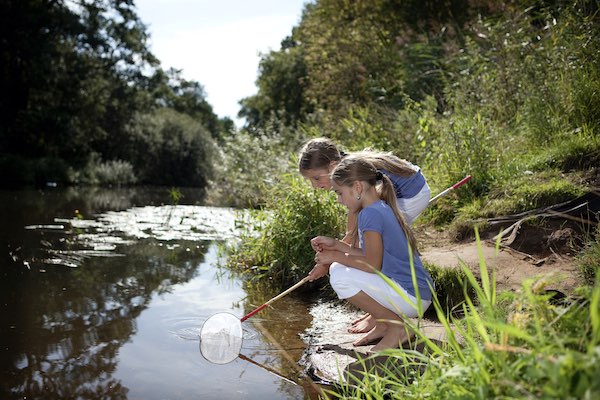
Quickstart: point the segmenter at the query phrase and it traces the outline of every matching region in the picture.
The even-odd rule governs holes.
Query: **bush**
[[[309,240],[319,235],[342,237],[345,230],[346,212],[336,201],[334,192],[314,189],[296,173],[283,175],[280,182],[269,191],[268,201],[264,209],[252,211],[250,221],[244,221],[245,231],[241,238],[241,243],[229,257],[228,263],[232,266],[253,272],[254,279],[270,279],[280,288],[286,288],[308,274],[314,265],[314,253]]]
[[[90,185],[108,186],[113,185],[130,185],[137,183],[137,178],[134,172],[133,167],[129,162],[118,160],[102,161],[100,157],[97,153],[92,153],[90,160],[86,166],[81,171],[73,172],[71,179],[73,182]]]
[[[105,185],[125,185],[137,183],[137,179],[134,173],[132,165],[128,161],[112,160],[97,165],[95,173],[100,184]]]
[[[434,177],[431,183],[443,188],[447,187],[448,183],[453,184],[468,175],[472,175],[473,179],[458,193],[463,201],[479,196],[485,195],[493,185],[497,171],[501,164],[501,158],[500,153],[496,153],[498,144],[502,141],[499,136],[491,121],[485,119],[479,114],[475,116],[455,114],[447,119],[440,119],[428,122],[429,137],[423,139],[427,150],[423,168],[427,171],[429,176]]]
[[[212,177],[217,151],[216,144],[207,129],[200,123],[189,116],[170,109],[159,109],[154,115],[139,115],[128,127],[131,137],[131,146],[145,151],[135,151],[135,157],[132,161],[140,181],[147,184],[205,188]]]
[[[302,139],[296,130],[281,130],[277,127],[273,127],[269,134],[264,131],[251,133],[243,130],[232,136],[225,138],[223,144],[219,150],[219,157],[220,161],[215,167],[214,178],[209,182],[208,203],[223,206],[231,206],[245,208],[256,208],[267,204],[270,189],[277,185],[283,175],[287,173],[296,171],[297,167],[288,162],[291,152],[295,152],[300,146]]]

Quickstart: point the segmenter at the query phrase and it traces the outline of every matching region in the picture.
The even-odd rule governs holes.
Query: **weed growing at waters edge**
[[[425,349],[421,352],[393,349],[378,354],[388,356],[387,364],[375,370],[366,368],[343,384],[339,393],[327,393],[333,398],[424,398],[446,399],[463,398],[476,399],[499,398],[595,398],[600,396],[600,382],[596,379],[600,372],[600,279],[592,287],[580,288],[578,297],[559,302],[554,301],[545,289],[546,282],[537,280],[525,281],[520,292],[500,296],[496,295],[494,272],[488,271],[484,258],[480,256],[481,283],[477,282],[469,269],[463,265],[464,271],[477,293],[476,302],[466,297],[462,306],[464,317],[446,316],[438,300],[434,299],[434,307],[449,339],[443,345],[430,340],[416,326],[412,326]],[[399,373],[398,366],[413,366],[410,373]]]
[[[168,190],[170,200],[172,205],[178,205],[180,200],[184,197],[182,193],[178,188],[174,187],[173,187]]]
[[[337,203],[333,192],[313,189],[296,173],[282,175],[281,181],[270,192],[267,204],[264,209],[251,211],[249,220],[245,222],[240,245],[233,252],[228,261],[229,265],[253,272],[253,279],[270,279],[282,288],[289,286],[305,276],[314,267],[314,253],[309,240],[318,235],[338,237],[344,232],[345,213],[341,205]]]

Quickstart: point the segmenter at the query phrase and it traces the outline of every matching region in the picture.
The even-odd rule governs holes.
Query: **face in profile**
[[[356,194],[351,186],[341,186],[332,181],[332,189],[337,195],[337,199],[339,203],[347,207],[350,212],[356,212],[360,210],[361,205],[360,201],[356,198]]]
[[[326,168],[319,168],[317,169],[311,169],[303,170],[301,173],[303,177],[309,180],[313,188],[326,189],[331,189],[332,184],[329,175],[330,171]]]

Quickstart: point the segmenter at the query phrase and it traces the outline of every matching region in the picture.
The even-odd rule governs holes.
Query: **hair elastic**
[[[375,175],[376,181],[380,181],[383,180],[383,173],[379,170],[377,170]]]

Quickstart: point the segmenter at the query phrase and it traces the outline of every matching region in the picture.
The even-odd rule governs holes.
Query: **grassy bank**
[[[523,283],[522,290],[515,293],[496,293],[495,276],[481,259],[480,265],[481,283],[477,282],[469,269],[465,267],[464,271],[477,294],[473,302],[469,298],[460,306],[462,318],[448,316],[438,300],[434,301],[433,307],[444,326],[449,340],[441,344],[430,340],[415,326],[411,326],[417,333],[417,340],[424,343],[424,351],[387,350],[384,354],[389,357],[386,362],[347,377],[347,381],[336,390],[327,393],[330,398],[357,398],[386,399],[415,398],[454,399],[523,398],[595,398],[600,396],[600,382],[596,379],[600,372],[600,282],[596,281],[594,286],[582,288],[574,295],[559,299],[554,292],[545,291],[545,281],[529,280]]]
[[[294,172],[294,155],[305,138],[329,136],[348,152],[370,147],[392,152],[420,166],[435,194],[469,174],[474,177],[468,184],[436,202],[418,219],[417,224],[428,224],[459,240],[486,228],[488,219],[528,211],[572,200],[600,187],[600,36],[597,1],[512,2],[501,12],[482,12],[462,26],[456,21],[433,21],[442,25],[413,26],[383,2],[336,2],[332,0],[319,0],[305,15],[283,51],[271,53],[263,60],[264,69],[258,80],[260,94],[245,101],[246,111],[272,116],[271,125],[259,124],[231,139],[230,147],[239,152],[224,153],[219,173],[222,191],[235,200],[251,195],[248,203],[258,207],[239,248],[233,249],[232,263],[257,279],[270,280],[282,289],[297,281],[314,266],[309,240],[316,235],[342,236],[344,215],[330,193],[315,192]],[[600,393],[594,376],[598,375],[599,295],[597,272],[600,261],[597,216],[590,213],[588,220],[580,223],[579,241],[569,249],[589,285],[578,289],[575,295],[557,304],[544,289],[544,282],[526,281],[519,293],[496,293],[494,281],[482,260],[480,282],[465,270],[448,271],[428,266],[437,281],[437,319],[456,328],[459,336],[443,346],[427,342],[427,355],[390,352],[391,358],[408,365],[415,363],[425,369],[410,376],[393,369],[383,376],[371,374],[331,396],[371,398],[592,398]],[[272,85],[286,66],[298,66],[292,81],[305,83],[300,89],[302,108],[294,127],[277,125],[279,110],[253,110],[251,106],[274,105],[286,95]],[[546,219],[529,222],[532,229],[546,227]],[[240,169],[238,163],[241,156],[253,168]],[[349,40],[357,35],[369,39],[359,43]],[[460,313],[447,312],[458,304]],[[245,189],[237,196],[236,185]]]

